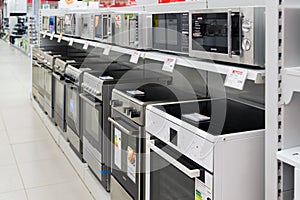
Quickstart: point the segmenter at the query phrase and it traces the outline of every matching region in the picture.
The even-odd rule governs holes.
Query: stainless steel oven
[[[85,13],[81,15],[82,19],[82,24],[81,28],[82,26],[81,36],[82,38],[89,39],[93,40],[94,38],[94,14],[92,13]]]
[[[159,50],[175,52],[184,53],[188,54],[189,50],[189,12],[183,12],[181,13],[158,13],[152,15],[153,37],[153,48]]]
[[[37,55],[40,54],[37,52],[42,52],[42,51],[37,49],[33,49],[32,66],[32,92],[33,96],[43,110],[44,108],[44,72],[43,65],[42,61],[39,60]]]
[[[265,66],[265,11],[264,7],[242,7],[238,8],[210,9],[190,11],[190,42],[189,49],[190,47],[189,56],[198,57],[204,59],[210,59],[218,61],[242,64],[263,67]]]
[[[82,27],[81,17],[81,13],[69,13],[64,16],[64,34],[67,35],[80,37],[81,35]]]
[[[112,13],[96,13],[94,17],[94,29],[95,37],[94,39],[98,41],[108,43],[112,43]]]
[[[142,13],[144,12],[136,13],[119,13],[115,12],[113,20],[113,39],[114,39],[113,43],[121,46],[139,49],[150,49],[152,46],[152,15],[148,13]]]

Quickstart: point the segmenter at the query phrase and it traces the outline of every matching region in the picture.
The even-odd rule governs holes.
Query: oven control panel
[[[82,87],[85,92],[87,92],[92,95],[101,100],[102,100],[102,88],[103,82],[99,79],[90,74],[86,73],[84,73]]]

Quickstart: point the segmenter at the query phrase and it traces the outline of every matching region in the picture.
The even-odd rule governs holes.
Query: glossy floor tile
[[[0,90],[1,94],[0,97],[0,200],[89,200],[93,199],[89,192],[65,156],[51,137],[49,132],[36,112],[32,107],[30,96],[31,83],[30,58],[25,55],[15,48],[11,47],[0,39]]]

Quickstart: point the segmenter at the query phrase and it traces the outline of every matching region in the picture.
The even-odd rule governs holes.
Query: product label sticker
[[[102,80],[114,80],[114,78],[110,76],[100,76],[99,78]]]
[[[168,58],[167,58],[164,63],[162,70],[168,72],[173,73],[174,68],[176,63],[176,58],[170,58],[172,57]]]
[[[229,70],[224,84],[226,87],[230,87],[235,89],[242,90],[244,89],[245,82],[247,77],[247,73],[248,73],[247,69],[242,69],[234,68],[230,70]]]
[[[129,90],[125,92],[127,93],[134,96],[139,95],[144,95],[145,93],[145,92],[138,90]]]
[[[110,45],[106,45],[103,52],[103,55],[107,55],[108,56],[112,47]]]
[[[69,42],[69,46],[72,46],[74,42],[74,39],[72,38],[70,38]]]
[[[193,113],[189,114],[183,114],[182,117],[186,119],[191,120],[195,122],[199,122],[206,121],[210,120],[210,117],[203,115],[199,113]]]
[[[61,42],[63,36],[62,35],[62,32],[59,36],[58,40],[57,41],[58,43],[62,43]]]
[[[116,28],[120,28],[122,24],[122,19],[121,15],[116,15],[115,18],[115,26]]]
[[[136,180],[136,153],[134,149],[129,146],[128,145],[127,152],[127,175],[135,184]]]
[[[52,32],[50,39],[51,40],[53,40],[55,33],[56,32]]]
[[[141,55],[141,52],[137,51],[134,51],[131,56],[130,61],[132,63],[137,64]]]
[[[116,127],[114,130],[114,162],[116,166],[120,169],[121,169],[121,162],[122,154],[121,156],[122,152],[121,147],[122,143],[121,138],[121,131],[119,131]]]
[[[90,43],[86,41],[84,44],[83,49],[86,50],[88,49],[89,44]]]
[[[205,189],[202,182],[197,178],[195,180],[195,200],[205,200],[203,194],[203,192]]]

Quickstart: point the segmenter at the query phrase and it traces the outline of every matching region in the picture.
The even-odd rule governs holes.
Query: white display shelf
[[[294,92],[300,92],[300,67],[297,67],[293,68],[287,68],[283,69],[282,76],[282,96],[283,98],[284,104],[288,104],[291,102]]]
[[[227,75],[232,67],[228,65],[216,64],[212,62],[203,61],[192,58],[180,56],[172,55],[166,53],[156,52],[142,52],[141,58],[153,60],[158,61],[164,63],[169,57],[176,58],[176,64],[183,66],[197,69],[205,71],[212,72],[220,74]],[[261,84],[265,82],[265,69],[248,69],[247,79],[253,81],[257,84]],[[83,45],[87,43],[91,46],[96,47],[102,48],[106,48],[108,44],[80,39],[74,39],[74,43],[83,44]],[[126,54],[131,55],[137,50],[130,49],[117,46],[111,45],[111,51],[113,51]],[[45,35],[51,38],[52,34],[50,33],[40,32],[41,35]],[[71,37],[62,36],[62,40],[66,41],[70,41]],[[56,34],[55,33],[54,38],[57,39],[61,36]],[[243,69],[245,68],[240,68]]]

